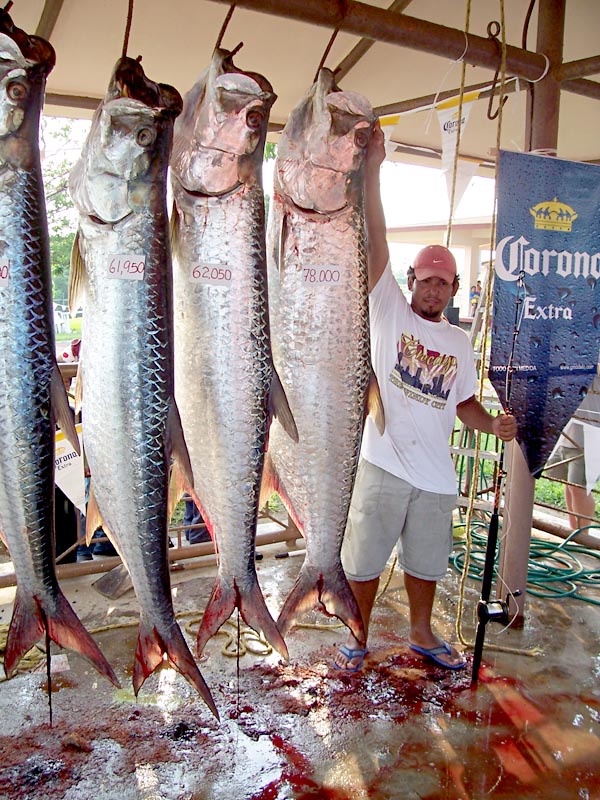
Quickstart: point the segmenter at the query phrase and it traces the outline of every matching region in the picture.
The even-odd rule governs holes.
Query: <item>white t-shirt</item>
[[[444,319],[438,322],[426,320],[415,314],[398,285],[389,264],[370,295],[371,344],[373,367],[378,380],[385,413],[385,432],[381,437],[371,417],[366,421],[361,454],[366,460],[407,481],[417,488],[442,494],[454,494],[456,490],[456,475],[449,448],[449,439],[455,423],[457,405],[473,396],[477,389],[477,377],[471,343],[466,333]]]

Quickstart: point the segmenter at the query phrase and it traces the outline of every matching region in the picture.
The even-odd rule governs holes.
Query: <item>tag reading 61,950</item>
[[[108,257],[108,278],[128,280],[142,280],[144,276],[145,266],[145,255],[112,255]]]

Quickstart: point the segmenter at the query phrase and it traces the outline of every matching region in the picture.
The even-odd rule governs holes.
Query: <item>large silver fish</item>
[[[147,79],[139,62],[125,57],[117,63],[105,99],[97,111],[81,155],[70,176],[70,191],[79,213],[79,228],[73,254],[70,292],[72,308],[81,292],[84,310],[81,353],[83,443],[91,474],[91,490],[87,516],[88,533],[102,523],[127,567],[140,605],[140,625],[132,681],[136,694],[146,678],[166,659],[197,689],[216,716],[215,704],[175,619],[170,588],[167,544],[169,467],[171,457],[179,463],[191,483],[189,460],[174,398],[172,324],[171,269],[168,217],[166,207],[166,184],[174,118],[181,112],[181,97],[174,88]]]
[[[262,161],[269,112],[275,96],[269,83],[261,76],[236,69],[229,52],[216,49],[210,66],[184,99],[184,110],[176,125],[171,167],[173,193],[174,301],[176,352],[176,393],[192,464],[196,489],[205,521],[217,543],[219,572],[196,639],[199,652],[237,606],[245,622],[262,633],[278,652],[287,658],[287,648],[265,604],[255,570],[255,538],[265,446],[271,413],[281,413],[292,436],[297,435],[278,378],[273,369],[268,318]]]
[[[58,587],[54,563],[54,448],[55,422],[59,423],[77,451],[79,445],[68,400],[55,359],[49,245],[39,150],[39,123],[47,76],[54,64],[54,51],[48,43],[15,27],[6,11],[0,10],[0,450],[0,532],[10,551],[18,584],[6,647],[4,665],[7,676],[12,676],[21,658],[45,633],[59,645],[79,652],[117,686],[115,674]]]
[[[371,370],[370,353],[366,248],[363,206],[364,157],[374,122],[372,107],[361,95],[337,90],[330,70],[320,69],[316,82],[292,113],[279,140],[268,238],[270,309],[274,358],[298,429],[299,443],[294,445],[277,423],[272,426],[264,472],[264,496],[276,489],[306,539],[306,557],[297,580],[280,613],[277,624],[284,635],[306,610],[316,606],[344,621],[360,642],[365,636],[360,613],[341,566],[340,553],[357,466]]]

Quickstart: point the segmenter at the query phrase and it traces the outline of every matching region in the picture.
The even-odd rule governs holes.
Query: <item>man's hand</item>
[[[374,126],[372,134],[366,152],[366,164],[367,174],[372,173],[378,176],[381,165],[384,161],[386,156],[384,134],[378,120]]]
[[[510,441],[516,436],[517,430],[517,423],[515,417],[511,415],[500,414],[493,419],[492,429],[493,434],[504,441]]]

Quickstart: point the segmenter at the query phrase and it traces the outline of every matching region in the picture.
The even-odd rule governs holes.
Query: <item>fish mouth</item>
[[[172,172],[172,181],[177,184],[180,189],[188,196],[199,199],[222,198],[226,198],[234,194],[244,186],[243,181],[237,180],[223,189],[219,189],[211,190],[202,185],[197,188],[191,188],[178,176]]]
[[[105,220],[92,213],[86,215],[88,220],[95,225],[100,226],[115,227],[119,225],[127,220],[134,215],[134,211],[130,211],[122,217],[116,220]]]

